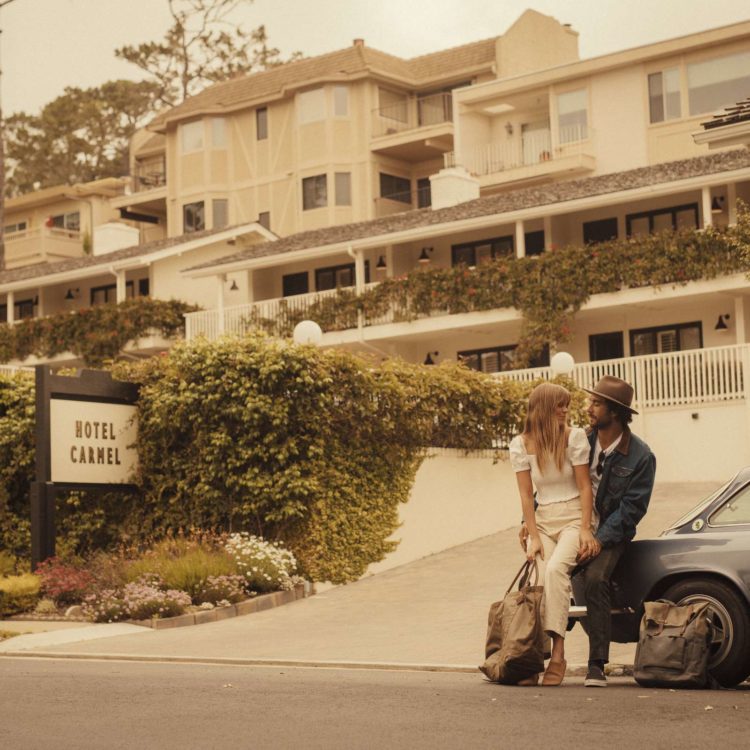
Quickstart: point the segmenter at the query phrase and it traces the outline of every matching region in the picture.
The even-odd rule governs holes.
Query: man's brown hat
[[[631,407],[634,394],[634,389],[630,384],[623,380],[614,376],[606,375],[601,378],[593,389],[582,388],[587,392],[615,403],[626,408],[634,415],[639,413]]]

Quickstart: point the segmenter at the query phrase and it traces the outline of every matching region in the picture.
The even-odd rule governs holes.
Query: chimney
[[[364,47],[365,45],[365,40],[362,38],[355,38],[353,41],[353,46],[356,47]]]
[[[461,166],[446,167],[438,173],[429,177],[431,186],[431,209],[436,210],[457,205],[480,197],[479,180],[471,175]]]

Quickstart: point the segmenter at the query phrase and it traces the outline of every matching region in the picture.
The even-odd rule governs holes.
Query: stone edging
[[[126,622],[159,630],[202,624],[253,613],[274,608],[312,595],[314,591],[310,583],[297,584],[292,590],[274,592],[269,594],[262,595],[229,606],[189,613],[168,618],[152,618],[144,620],[130,620]]]

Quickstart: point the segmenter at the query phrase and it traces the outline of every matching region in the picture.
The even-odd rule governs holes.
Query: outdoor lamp
[[[564,375],[569,376],[573,372],[575,365],[575,360],[568,352],[560,351],[553,356],[550,361],[550,365],[553,375]]]
[[[720,314],[716,324],[714,330],[721,333],[727,332],[729,329],[726,321],[730,319],[730,314]]]
[[[423,363],[425,365],[433,365],[436,363],[435,362],[432,357],[434,356],[438,356],[440,352],[436,351],[433,351],[435,352],[428,352],[426,357]]]
[[[236,280],[233,280],[231,285],[230,287],[230,291],[237,291],[239,288],[237,284]]]
[[[376,265],[376,271],[378,271],[382,272],[386,271],[387,267],[384,256],[380,254],[378,261]]]
[[[308,344],[319,345],[322,339],[322,329],[316,322],[309,320],[303,320],[295,326],[292,337],[295,344],[303,345]]]
[[[509,120],[507,123],[506,121],[505,129],[508,136],[512,136],[514,131],[513,125]]]
[[[420,255],[417,261],[421,264],[427,264],[431,261],[427,253],[433,251],[433,247],[423,247]]]
[[[723,197],[719,196],[715,196],[712,200],[711,207],[711,214],[720,214],[723,210],[722,205],[723,201]]]

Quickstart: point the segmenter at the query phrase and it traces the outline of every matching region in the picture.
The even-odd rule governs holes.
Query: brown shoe
[[[550,661],[544,674],[542,681],[542,686],[557,686],[561,684],[565,675],[567,663],[564,659],[560,660]]]
[[[516,685],[521,686],[534,686],[538,685],[540,675],[537,673],[523,679],[516,683]]]

